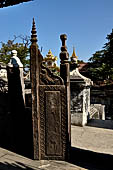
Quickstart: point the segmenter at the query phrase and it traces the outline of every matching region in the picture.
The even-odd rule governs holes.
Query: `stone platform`
[[[0,148],[0,170],[85,170],[84,168],[80,168],[80,167],[70,163],[63,161],[49,161],[44,160],[38,161],[29,159],[15,153],[9,151],[2,148]]]

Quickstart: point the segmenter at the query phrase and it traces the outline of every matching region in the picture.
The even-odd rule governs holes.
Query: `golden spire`
[[[73,47],[73,52],[71,57],[70,58],[72,63],[77,63],[78,61],[77,62],[78,58],[75,52],[75,47]]]
[[[48,56],[43,59],[45,61],[50,61],[50,60],[54,62],[57,61],[57,57],[53,55],[50,49],[49,50],[47,55],[45,56]]]
[[[71,58],[75,58],[78,59],[78,56],[76,56],[75,49],[75,47],[73,47],[73,52]]]
[[[53,57],[53,55],[50,49],[48,53],[46,56],[49,57]]]

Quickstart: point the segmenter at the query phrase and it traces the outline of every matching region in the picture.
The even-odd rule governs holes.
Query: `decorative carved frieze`
[[[40,85],[63,85],[64,83],[62,78],[53,74],[50,70],[50,69],[46,67],[42,64],[41,64],[40,79]]]

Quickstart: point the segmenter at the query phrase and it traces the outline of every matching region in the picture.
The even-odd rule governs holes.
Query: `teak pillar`
[[[68,138],[67,137],[68,145],[68,150],[69,148],[68,155],[68,159],[69,157],[70,150],[71,144],[71,120],[70,105],[70,69],[69,56],[69,52],[68,54],[66,44],[67,36],[66,34],[62,34],[60,37],[60,38],[62,42],[62,44],[60,56],[61,61],[60,66],[60,74],[61,78],[65,81],[64,82],[66,89],[66,98],[67,102],[66,100],[67,104],[66,102],[67,112],[67,116],[66,116],[67,118]]]
[[[37,160],[44,159],[65,160],[69,158],[69,151],[71,139],[70,138],[70,92],[69,94],[70,88],[69,71],[68,54],[66,50],[65,52],[65,45],[61,49],[62,51],[60,55],[61,59],[61,75],[62,77],[54,75],[48,68],[44,66],[42,61],[42,57],[39,50],[38,49],[36,32],[34,19],[33,21],[32,34],[31,38],[31,42],[32,42],[30,50],[31,60],[31,75],[32,97],[32,111],[33,133],[33,147],[34,159],[39,159]]]
[[[39,63],[38,52],[37,37],[36,33],[35,22],[33,18],[33,24],[31,34],[32,32],[31,39],[31,44],[32,42],[30,49],[30,59],[31,69],[30,67],[31,71],[31,84],[32,88],[31,86],[32,100],[32,116],[33,132],[33,146],[34,152],[33,150],[34,155],[34,159],[40,159],[40,152],[39,154],[40,146],[40,130],[39,126],[40,128],[40,124],[39,107]]]

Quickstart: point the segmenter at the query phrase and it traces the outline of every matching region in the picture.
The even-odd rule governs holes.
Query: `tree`
[[[15,49],[16,51],[17,49],[17,54],[21,61],[24,67],[24,68],[29,67],[30,62],[29,57],[29,52],[30,38],[28,36],[24,36],[20,35],[22,36],[14,36],[14,39],[12,40],[8,40],[7,43],[5,43],[1,42],[2,46],[0,50],[0,62],[2,62],[6,64],[8,63],[11,57],[11,51]],[[21,39],[21,43],[14,43],[17,38]]]
[[[83,64],[85,62],[82,60],[78,60],[78,64]]]
[[[89,74],[92,80],[102,80],[103,78],[102,74],[103,76],[103,66],[104,66],[102,62],[103,50],[100,51],[96,51],[95,55],[94,53],[93,56],[88,60],[90,61],[89,66]]]
[[[112,33],[108,35],[107,34],[107,39],[108,41],[105,45],[104,47],[105,51],[103,57],[103,63],[105,63],[105,74],[106,74],[108,79],[111,80],[113,80],[113,30],[112,28]]]
[[[113,80],[113,63],[112,65],[113,61],[113,31],[112,29],[112,33],[108,35],[107,36],[106,38],[108,41],[103,48],[103,50],[97,51],[96,52],[89,60],[90,64],[89,62],[89,71],[90,77],[91,77],[93,81],[98,81],[98,80],[102,81],[106,82],[104,81],[108,82]]]

